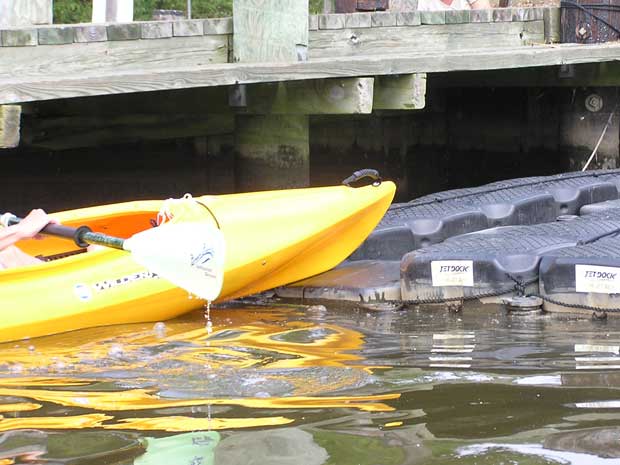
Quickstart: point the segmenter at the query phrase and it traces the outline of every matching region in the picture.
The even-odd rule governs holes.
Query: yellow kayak
[[[211,222],[223,232],[226,246],[223,287],[217,302],[252,294],[306,278],[333,268],[355,250],[379,222],[393,199],[396,187],[390,181],[361,187],[338,186],[201,197],[195,199],[205,206],[203,220]],[[0,324],[0,342],[40,336],[95,326],[166,320],[200,307],[205,303],[137,264],[127,252],[107,248],[76,254],[78,247],[65,239],[47,236],[42,240],[27,240],[16,244],[24,251],[34,256],[51,257],[67,254],[68,256],[17,269],[0,270],[0,284],[2,300]],[[73,210],[52,214],[65,225],[76,227],[87,224],[93,231],[124,238],[153,227],[153,222],[165,201],[137,201]]]

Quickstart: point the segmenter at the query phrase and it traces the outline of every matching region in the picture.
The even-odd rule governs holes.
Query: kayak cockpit
[[[86,225],[94,231],[121,238],[128,238],[139,232],[154,227],[158,212],[154,211],[130,212],[120,212],[116,214],[96,217],[87,217],[65,218],[66,215],[55,215],[65,226],[76,227]],[[56,260],[85,252],[85,249],[81,248],[70,240],[51,236],[42,236],[42,239],[32,239],[20,241],[16,245],[24,252],[34,257],[40,258],[44,261]]]

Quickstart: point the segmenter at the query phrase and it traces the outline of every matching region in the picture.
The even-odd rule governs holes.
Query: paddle
[[[161,277],[203,299],[211,301],[218,297],[223,283],[225,244],[222,232],[211,224],[198,221],[170,222],[140,232],[127,239],[123,239],[92,231],[87,225],[76,228],[50,223],[40,233],[74,240],[78,246],[83,247],[92,244],[127,251],[136,262]],[[8,226],[17,224],[22,220],[9,212],[0,216],[0,224]]]

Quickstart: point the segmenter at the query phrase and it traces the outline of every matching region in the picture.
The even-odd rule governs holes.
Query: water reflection
[[[281,306],[215,308],[211,313],[212,333],[207,333],[201,313],[164,324],[98,328],[0,346],[0,464],[64,462],[50,443],[69,444],[68,430],[94,435],[107,452],[90,445],[89,439],[72,443],[68,456],[88,457],[89,463],[107,463],[102,456],[128,450],[116,463],[172,463],[156,447],[165,439],[180,451],[194,451],[190,434],[208,433],[200,453],[204,463],[347,464],[496,463],[509,460],[533,463],[590,463],[596,454],[607,461],[620,459],[616,442],[620,425],[620,372],[615,371],[620,344],[620,321],[596,322],[553,317],[508,315],[496,307],[471,307],[457,314],[436,308],[381,312]]]

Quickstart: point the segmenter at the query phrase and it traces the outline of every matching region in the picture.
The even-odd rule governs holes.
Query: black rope
[[[604,19],[588,10],[587,7],[590,5],[582,5],[578,3],[574,2],[570,0],[561,0],[561,7],[568,8],[575,8],[580,10],[587,15],[593,17],[598,21],[606,25],[616,33],[620,36],[620,30],[608,22]],[[596,4],[601,6],[596,9],[603,9],[601,4]]]
[[[569,308],[586,310],[595,312],[600,313],[620,313],[620,308],[616,307],[608,308],[598,307],[582,304],[577,304],[564,302],[548,297],[549,296],[536,295],[536,297],[539,297],[545,301],[553,304]]]
[[[515,285],[495,290],[491,290],[473,295],[447,298],[432,298],[409,300],[403,300],[404,303],[413,305],[418,304],[438,304],[451,302],[476,300],[489,297],[494,297],[513,292],[518,294],[516,295],[525,295],[527,286],[538,282],[538,277],[526,281],[522,281],[514,278],[509,275],[507,275],[511,280],[515,281]]]

